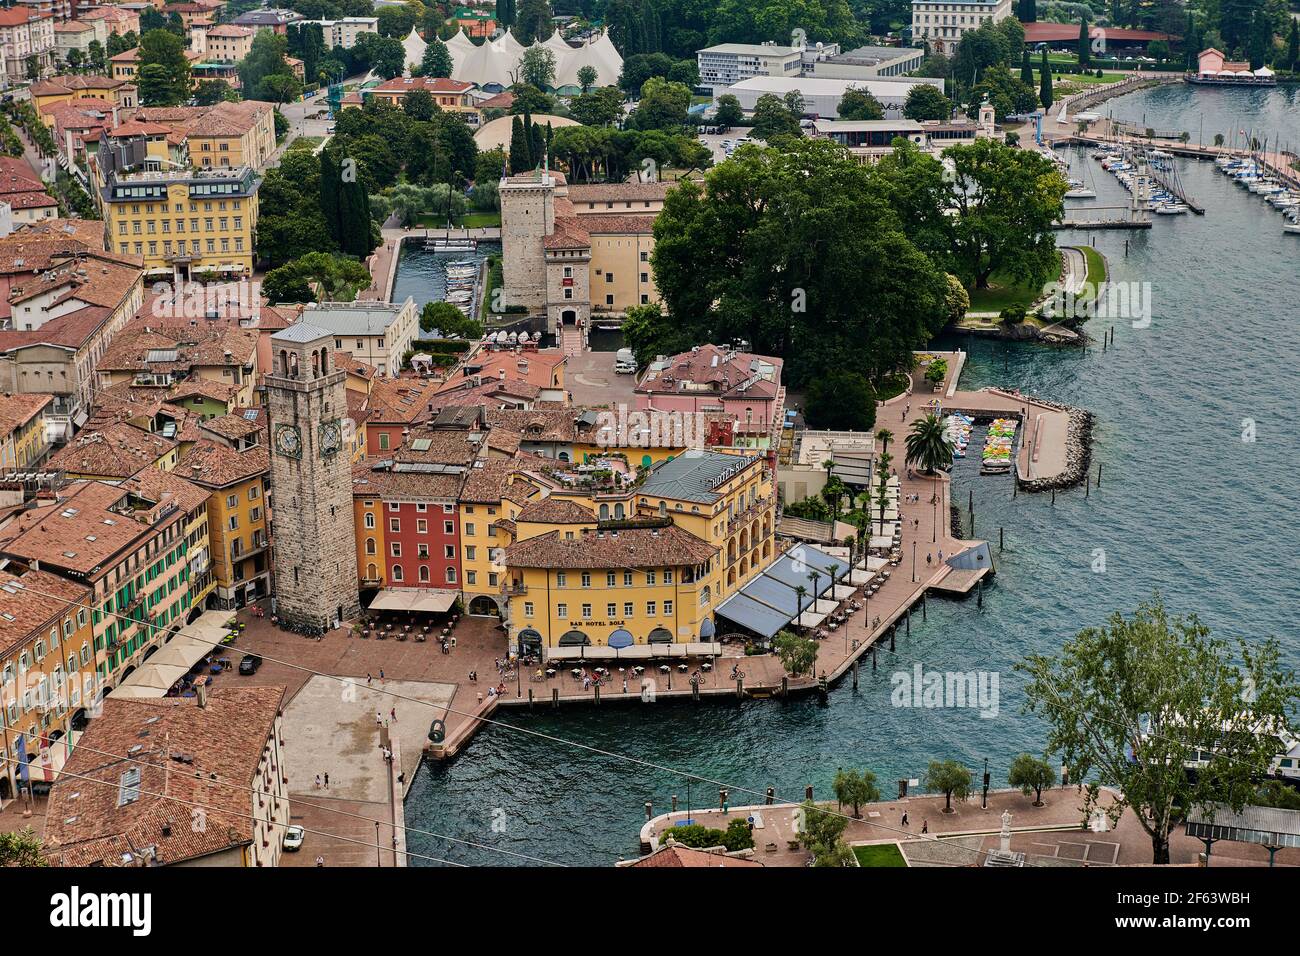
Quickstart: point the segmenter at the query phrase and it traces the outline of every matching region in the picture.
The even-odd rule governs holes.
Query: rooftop
[[[404,303],[390,303],[377,301],[308,303],[303,313],[303,321],[334,335],[384,335],[388,329],[413,302],[409,297]]]
[[[206,706],[200,707],[196,698],[126,699],[111,697],[104,701],[102,715],[91,722],[63,769],[67,772],[51,789],[46,820],[45,854],[55,866],[140,866],[145,848],[153,850],[153,864],[166,864],[192,860],[249,844],[253,838],[253,780],[274,727],[283,694],[283,687],[223,688],[209,691]],[[192,827],[187,806],[204,806],[207,826]]]
[[[520,541],[506,549],[502,561],[507,567],[562,569],[587,569],[619,567],[670,567],[693,566],[706,562],[717,553],[717,549],[674,524],[661,528],[633,528],[614,531],[584,531],[572,538],[566,538],[557,530]]]
[[[126,478],[153,465],[177,446],[175,441],[123,422],[110,425],[98,430],[88,429],[80,433],[51,456],[48,463],[50,468],[65,471],[69,474],[116,478]]]
[[[708,451],[689,450],[671,459],[660,462],[649,471],[638,490],[638,495],[712,504],[722,496],[715,489],[747,467],[763,460],[761,456],[747,456]]]
[[[92,592],[87,587],[46,571],[29,570],[16,574],[0,569],[0,656],[6,655],[36,631],[43,628],[54,618],[68,611],[71,602],[86,603]]]

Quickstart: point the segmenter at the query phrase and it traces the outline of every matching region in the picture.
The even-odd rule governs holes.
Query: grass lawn
[[[453,220],[453,228],[479,228],[500,227],[501,219],[499,211],[491,212],[470,212]],[[416,224],[418,228],[444,228],[446,220],[444,214],[432,213],[425,213],[420,215]]]
[[[305,136],[301,136],[291,142],[287,149],[290,150],[309,150],[313,149],[323,141],[323,137]]]
[[[1086,246],[1079,246],[1086,260],[1085,295],[1090,298],[1098,287],[1107,280],[1107,269],[1105,259],[1094,247]]]
[[[906,389],[910,379],[908,374],[901,373],[886,378],[874,384],[877,401],[885,401],[903,393]]]
[[[905,859],[896,845],[892,844],[879,844],[875,845],[853,846],[853,852],[861,867],[907,867]]]
[[[1008,308],[1019,308],[1027,310],[1042,294],[1042,284],[1013,280],[1004,274],[994,273],[990,278],[989,288],[968,290],[970,305],[968,312],[980,313],[999,312]],[[1058,264],[1056,272],[1059,276],[1059,266],[1060,253],[1057,252]]]

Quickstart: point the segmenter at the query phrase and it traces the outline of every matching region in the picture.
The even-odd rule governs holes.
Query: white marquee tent
[[[516,80],[519,62],[527,49],[509,31],[496,40],[477,45],[462,31],[446,42],[453,61],[452,78],[485,86],[492,83],[510,87]],[[605,32],[596,39],[576,48],[566,43],[556,31],[545,40],[532,45],[552,51],[556,60],[554,86],[579,85],[577,72],[587,65],[597,69],[597,86],[616,84],[622,69],[622,58]]]

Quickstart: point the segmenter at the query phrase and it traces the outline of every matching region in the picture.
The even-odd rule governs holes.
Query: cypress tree
[[[1019,18],[1022,23],[1031,23],[1036,22],[1037,17],[1036,10],[1036,0],[1023,0],[1021,14]]]
[[[1293,19],[1290,26],[1287,50],[1287,65],[1289,70],[1294,71],[1297,69],[1297,64],[1300,59],[1300,27],[1298,27],[1297,21]]]
[[[1020,79],[1027,85],[1032,87],[1033,83],[1033,73],[1028,49],[1027,48],[1022,51],[1022,58]]]
[[[336,243],[341,243],[341,233],[339,211],[340,168],[333,149],[324,149],[320,154],[320,204],[329,234]]]
[[[1045,111],[1050,109],[1053,101],[1052,82],[1052,75],[1046,48],[1042,52],[1040,82],[1040,92],[1039,97]]]
[[[546,146],[542,126],[534,122],[529,125],[529,144],[530,156],[533,167],[541,166],[546,155]]]
[[[524,133],[522,122],[517,114],[512,121],[512,132],[509,153],[509,165],[511,174],[517,174],[525,171],[531,167],[528,152],[528,143]]]
[[[1086,16],[1081,18],[1078,46],[1078,57],[1079,67],[1086,67],[1090,61],[1090,43],[1088,33],[1088,21]]]

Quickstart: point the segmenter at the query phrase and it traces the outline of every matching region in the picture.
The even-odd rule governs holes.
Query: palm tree
[[[931,474],[952,461],[952,445],[945,435],[941,421],[934,414],[927,414],[925,417],[914,422],[905,440],[906,450],[905,462],[909,465],[919,465],[924,472]]]
[[[812,593],[814,605],[820,593],[820,589],[819,585],[820,579],[820,572],[814,570],[809,572],[807,576],[809,581],[812,582]]]
[[[803,601],[809,592],[803,585],[799,585],[794,588],[797,598],[797,602],[795,619],[796,623],[801,614],[803,609]]]
[[[887,490],[889,474],[889,466],[892,461],[892,456],[886,452],[882,452],[878,465],[878,475],[880,483],[879,500],[881,511],[880,521],[883,529],[887,499]]]
[[[887,453],[889,444],[892,440],[894,436],[892,432],[888,429],[882,428],[876,433],[875,438],[883,444],[882,452]]]

